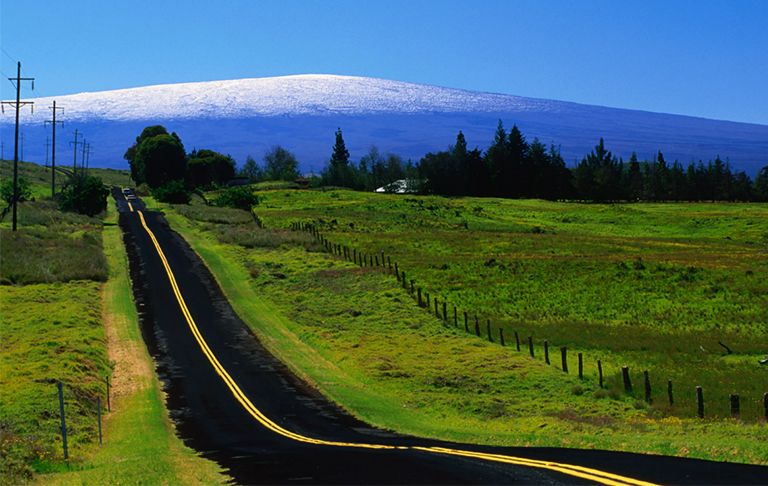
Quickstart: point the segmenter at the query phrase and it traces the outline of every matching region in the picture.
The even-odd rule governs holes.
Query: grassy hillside
[[[29,162],[19,162],[18,173],[20,177],[26,177],[33,186],[33,196],[37,198],[51,196],[51,190],[52,176],[50,168]],[[130,170],[124,170],[107,169],[95,168],[89,168],[88,173],[90,175],[101,178],[104,183],[108,185],[125,186],[133,186],[133,182],[130,179]],[[4,180],[13,178],[13,160],[0,160],[0,179]],[[56,178],[57,194],[66,180],[67,176],[57,171]],[[65,164],[57,163],[57,167],[72,171],[71,158],[67,156]]]
[[[595,206],[526,201],[389,196],[337,191],[321,192],[278,190],[261,192],[262,204],[253,209],[266,224],[266,231],[219,208],[184,208],[185,218],[168,215],[212,267],[240,313],[276,354],[339,403],[373,424],[421,435],[495,444],[606,448],[768,464],[761,402],[767,377],[757,360],[765,354],[766,330],[766,206],[757,205],[657,205]],[[398,282],[388,268],[362,266],[318,248],[315,238],[288,230],[294,222],[315,224],[327,239],[370,257],[389,257],[431,300],[429,309],[417,307],[415,297]],[[727,419],[729,393],[741,395],[741,420]],[[704,420],[696,418],[695,386],[702,386],[706,400]],[[620,366],[629,366],[634,391],[624,392]],[[644,401],[643,373],[649,370],[653,402]],[[568,347],[570,373],[561,371],[559,347]],[[584,379],[577,377],[576,353],[584,355]],[[606,386],[599,388],[596,361],[601,359]],[[548,340],[551,366],[543,362],[543,340]],[[667,403],[667,383],[673,381],[674,405]],[[535,358],[528,356],[527,338],[534,342]],[[514,330],[521,336],[521,352],[514,347]],[[469,311],[469,333],[464,331],[463,311]],[[505,331],[506,347],[499,346],[499,327]],[[442,302],[447,302],[448,322],[442,320]],[[474,314],[478,315],[480,337],[475,336]],[[488,342],[486,327],[490,321],[493,343]],[[453,323],[453,306],[457,306],[458,326]],[[729,355],[718,341],[733,349]]]

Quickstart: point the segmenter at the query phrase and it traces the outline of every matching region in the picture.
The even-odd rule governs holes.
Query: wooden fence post
[[[499,336],[500,344],[503,348],[505,345],[503,333],[503,329],[501,328],[499,328]]]
[[[670,378],[668,381],[668,385],[667,389],[669,401],[669,405],[672,406],[674,402],[673,397],[673,392],[672,381]]]
[[[464,320],[465,332],[469,333],[468,322],[468,312],[466,311],[464,311]]]
[[[103,444],[102,437],[102,433],[101,412],[101,405],[100,398],[101,397],[97,396],[97,418],[98,424],[99,440],[99,444],[101,445]]]
[[[598,371],[599,375],[599,386],[602,390],[603,386],[603,376],[602,369],[601,360],[597,360]]]
[[[582,353],[578,353],[578,375],[580,380],[583,379],[583,355]]]
[[[62,381],[57,383],[60,407],[61,429],[63,445],[63,456],[65,461],[68,461],[68,451],[67,442],[66,427],[64,406],[63,391],[63,385]]]
[[[422,295],[421,288],[418,288],[417,293],[418,294],[417,299],[418,305],[419,307],[423,307],[422,302]]]
[[[543,342],[544,346],[545,362],[545,363],[549,365],[550,364],[548,348],[548,340],[544,340]]]
[[[740,410],[739,395],[735,394],[730,394],[730,410],[731,418],[736,419],[740,419]]]
[[[387,258],[388,267],[390,271],[392,270],[392,266],[390,257],[388,255]]]
[[[400,282],[400,277],[397,262],[395,262],[395,273],[397,277],[398,282]]]
[[[520,343],[519,336],[517,331],[514,331],[515,338],[516,344],[516,349],[519,353],[520,349]]]
[[[626,391],[630,392],[632,391],[632,387],[630,379],[629,374],[628,366],[622,366],[622,373],[625,390]]]
[[[765,414],[765,418],[768,419],[768,392],[765,392],[763,398],[763,405]]]
[[[493,342],[492,336],[491,332],[490,319],[487,319],[487,323],[486,327],[487,331],[487,335],[489,342]]]
[[[530,356],[533,358],[534,356],[534,352],[533,345],[532,336],[529,335],[528,338],[528,343]]]
[[[651,393],[651,386],[649,378],[649,374],[648,370],[644,370],[644,375],[645,397],[645,401],[649,404],[653,403],[652,402]]]
[[[440,319],[441,316],[440,315],[438,305],[438,299],[439,298],[435,297],[434,302],[435,312],[436,318]]]
[[[567,354],[567,347],[562,347],[560,348],[561,352],[561,356],[562,370],[567,373],[568,373]]]
[[[697,414],[699,418],[703,418],[704,416],[704,404],[702,387],[697,385],[696,389],[697,405]]]
[[[477,314],[475,314],[474,319],[474,323],[476,335],[479,337],[480,335],[480,330],[478,321]]]
[[[412,278],[410,281],[411,289],[411,293],[414,293],[414,288],[415,282]]]
[[[447,324],[448,319],[447,310],[447,304],[444,300],[442,307],[443,307],[442,311],[443,315],[443,321]]]

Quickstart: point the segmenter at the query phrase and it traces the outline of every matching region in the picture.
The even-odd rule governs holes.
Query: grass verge
[[[218,465],[200,457],[178,438],[164,405],[164,397],[139,330],[135,306],[131,297],[131,288],[127,270],[127,261],[119,227],[115,224],[104,226],[104,247],[109,266],[109,280],[103,287],[104,318],[110,361],[114,367],[112,375],[112,411],[104,425],[105,445],[92,447],[84,452],[84,458],[71,470],[59,469],[54,473],[40,475],[38,482],[42,484],[61,485],[78,484],[87,485],[118,484],[222,484],[230,480]],[[116,223],[116,213],[110,204],[109,222]]]

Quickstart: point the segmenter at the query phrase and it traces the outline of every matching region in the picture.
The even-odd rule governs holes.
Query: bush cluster
[[[215,204],[219,207],[226,207],[250,211],[252,206],[257,205],[259,202],[258,196],[252,193],[250,189],[246,187],[234,187],[226,190],[216,199]]]

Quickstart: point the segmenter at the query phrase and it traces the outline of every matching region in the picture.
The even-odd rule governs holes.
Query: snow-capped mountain
[[[336,128],[340,128],[355,163],[374,144],[383,153],[393,153],[417,161],[428,152],[447,149],[461,129],[471,147],[488,148],[500,118],[508,129],[515,123],[529,140],[538,137],[543,143],[559,145],[567,164],[587,154],[602,136],[608,149],[627,160],[634,150],[642,161],[660,150],[668,161],[679,159],[682,163],[728,157],[732,165],[754,177],[760,167],[768,165],[768,126],[611,108],[454,89],[370,78],[324,75],[293,76],[165,85],[55,97],[58,106],[66,108],[56,116],[66,124],[57,128],[57,163],[70,165],[74,159],[74,130],[82,133],[92,149],[90,164],[98,167],[127,168],[122,156],[145,126],[160,124],[179,135],[187,150],[206,148],[231,154],[241,165],[249,154],[259,162],[268,148],[278,144],[295,153],[305,171],[319,171],[330,156]],[[53,98],[36,98],[34,114],[26,106],[21,113],[22,131],[25,135],[24,159],[44,164],[46,156],[46,137],[51,137],[51,125],[44,126],[44,120],[50,120]],[[13,109],[6,109],[0,120],[5,158],[13,158]]]

